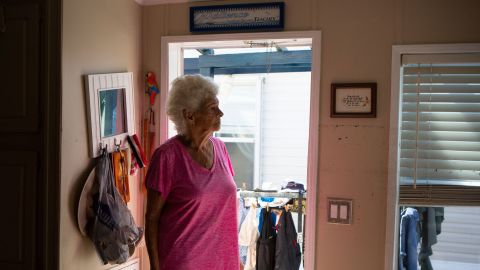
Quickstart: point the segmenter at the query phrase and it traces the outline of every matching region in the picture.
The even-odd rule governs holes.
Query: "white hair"
[[[172,82],[172,86],[168,96],[166,108],[167,115],[174,124],[178,133],[183,134],[186,132],[186,123],[183,114],[183,110],[194,112],[198,111],[203,104],[209,99],[217,97],[218,91],[218,86],[210,77],[206,77],[196,74],[198,75],[186,75],[178,77]]]

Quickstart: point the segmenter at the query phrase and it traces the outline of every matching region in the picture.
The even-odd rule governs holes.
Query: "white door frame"
[[[181,62],[171,60],[176,59],[183,58],[181,54],[182,43],[200,42],[204,42],[224,44],[230,41],[243,40],[261,40],[284,39],[311,39],[312,52],[311,79],[310,114],[308,156],[307,183],[308,190],[306,215],[307,215],[305,242],[305,270],[315,270],[316,218],[318,166],[319,162],[318,157],[319,120],[320,106],[320,66],[321,44],[321,31],[293,31],[288,32],[247,33],[229,34],[195,35],[179,36],[170,36],[162,37],[161,42],[161,70],[160,89],[162,89],[160,96],[160,114],[157,134],[160,134],[158,143],[164,142],[167,138],[168,124],[165,107],[167,97],[167,93],[172,79],[182,74],[183,67]]]
[[[475,44],[445,44],[403,45],[396,45],[392,46],[391,92],[390,113],[390,126],[388,179],[387,190],[387,204],[385,254],[385,269],[397,270],[398,266],[398,242],[399,222],[399,211],[398,198],[399,200],[398,171],[399,154],[398,150],[400,145],[399,134],[401,119],[399,113],[399,105],[401,101],[401,91],[400,87],[402,83],[400,71],[402,63],[401,59],[402,55],[411,54],[438,54],[461,53],[480,53],[480,43]]]

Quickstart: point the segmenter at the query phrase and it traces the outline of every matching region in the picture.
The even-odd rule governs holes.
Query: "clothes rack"
[[[298,218],[297,229],[299,233],[302,233],[303,225],[302,227],[303,215],[303,198],[307,198],[307,192],[302,190],[294,192],[292,191],[279,191],[273,190],[275,191],[265,190],[239,190],[239,196],[243,198],[250,198],[255,197],[253,198],[264,197],[285,198],[298,199]]]
[[[306,198],[307,194],[306,192],[302,191],[294,192],[288,191],[282,192],[284,191],[268,191],[264,190],[258,191],[252,190],[254,191],[248,190],[240,190],[239,193],[240,197],[266,197],[287,198]]]

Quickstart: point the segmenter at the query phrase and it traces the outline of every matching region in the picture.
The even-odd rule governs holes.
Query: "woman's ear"
[[[182,114],[183,112],[183,116],[188,122],[192,122],[194,121],[194,117],[192,112],[188,111],[186,110],[188,109],[183,109]]]

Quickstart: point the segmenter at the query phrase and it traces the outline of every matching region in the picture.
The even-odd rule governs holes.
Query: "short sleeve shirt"
[[[234,174],[225,145],[220,140],[213,137],[209,139],[213,142],[214,160],[211,169],[204,168],[192,158],[176,135],[164,143],[153,154],[146,179],[147,188],[157,191],[165,201],[161,214],[159,224],[159,258],[161,269],[166,270],[174,269],[179,270],[207,269],[212,270],[230,270],[239,268],[237,215],[236,210],[236,186],[233,179]]]

